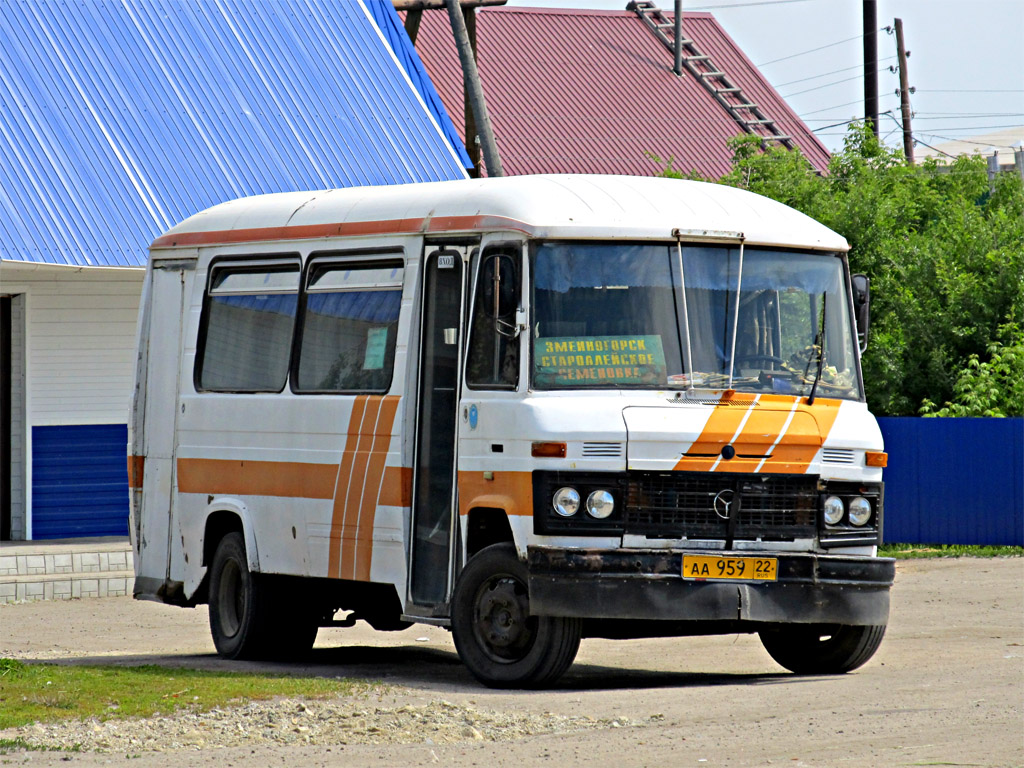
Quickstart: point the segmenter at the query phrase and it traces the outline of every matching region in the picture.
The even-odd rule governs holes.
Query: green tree
[[[961,403],[971,386],[993,385],[1010,393],[982,409],[1007,415],[1024,413],[1012,387],[1015,347],[1005,328],[1024,328],[1024,186],[1015,174],[1001,174],[990,187],[985,161],[977,157],[960,157],[944,170],[931,160],[916,166],[907,165],[901,152],[881,145],[869,130],[857,125],[850,128],[842,150],[832,156],[827,175],[818,175],[799,152],[780,149],[761,150],[758,138],[746,135],[733,140],[733,170],[717,181],[768,196],[806,213],[848,238],[851,271],[867,273],[872,279],[872,322],[870,344],[863,362],[869,405],[878,415],[912,415],[933,403]],[[682,177],[669,166],[664,175]],[[1017,382],[1024,377],[1018,365]],[[1008,379],[997,372],[1007,369]]]

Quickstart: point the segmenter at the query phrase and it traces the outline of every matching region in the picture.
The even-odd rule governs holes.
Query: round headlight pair
[[[611,515],[614,510],[614,499],[611,493],[605,490],[597,490],[589,494],[586,501],[586,509],[589,515],[597,519],[604,519]],[[580,505],[580,495],[574,488],[564,487],[556,490],[552,501],[553,507],[557,514],[563,517],[570,517],[576,514]]]
[[[855,526],[862,526],[869,522],[871,515],[871,503],[863,497],[859,496],[850,500],[848,517],[851,524]],[[836,496],[828,496],[824,503],[824,518],[827,524],[836,525],[842,521],[846,510],[842,499]]]

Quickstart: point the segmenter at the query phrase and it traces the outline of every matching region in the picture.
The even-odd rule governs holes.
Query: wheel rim
[[[239,632],[244,614],[244,596],[241,570],[237,562],[229,559],[223,566],[219,583],[218,596],[218,611],[222,632],[227,637],[233,637]]]
[[[535,642],[537,619],[529,615],[529,605],[526,587],[517,579],[509,575],[496,575],[485,581],[477,592],[474,613],[474,633],[479,645],[492,660],[501,663],[512,663],[521,659],[529,652]]]

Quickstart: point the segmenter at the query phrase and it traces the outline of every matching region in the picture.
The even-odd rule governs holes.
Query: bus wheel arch
[[[552,684],[568,669],[576,655],[582,634],[582,620],[575,618],[530,615],[527,566],[519,558],[513,543],[503,542],[488,546],[469,559],[456,584],[453,596],[451,617],[453,637],[460,657],[477,680],[492,688],[537,688]]]
[[[467,561],[481,551],[491,545],[503,543],[514,543],[514,535],[506,511],[500,508],[490,507],[474,507],[467,513],[465,524],[465,552]]]
[[[242,535],[245,546],[249,569],[254,572],[260,570],[257,546],[252,526],[249,522],[249,514],[246,505],[238,499],[217,499],[209,505],[204,528],[202,565],[208,568],[212,563],[217,548],[221,540],[230,533],[237,532]]]

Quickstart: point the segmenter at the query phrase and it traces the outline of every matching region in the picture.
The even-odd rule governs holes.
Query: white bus
[[[365,621],[382,631],[422,622],[451,628],[459,655],[477,680],[494,687],[549,685],[571,665],[582,637],[627,638],[756,632],[775,661],[796,673],[841,673],[860,666],[876,651],[886,628],[894,562],[876,555],[882,529],[883,438],[864,401],[858,335],[867,325],[867,279],[849,274],[844,238],[786,206],[736,188],[670,179],[595,176],[536,176],[268,195],[228,202],[193,216],[153,242],[142,298],[129,454],[136,597],[185,606],[208,603],[213,640],[223,657],[290,657],[310,649],[319,628]]]

